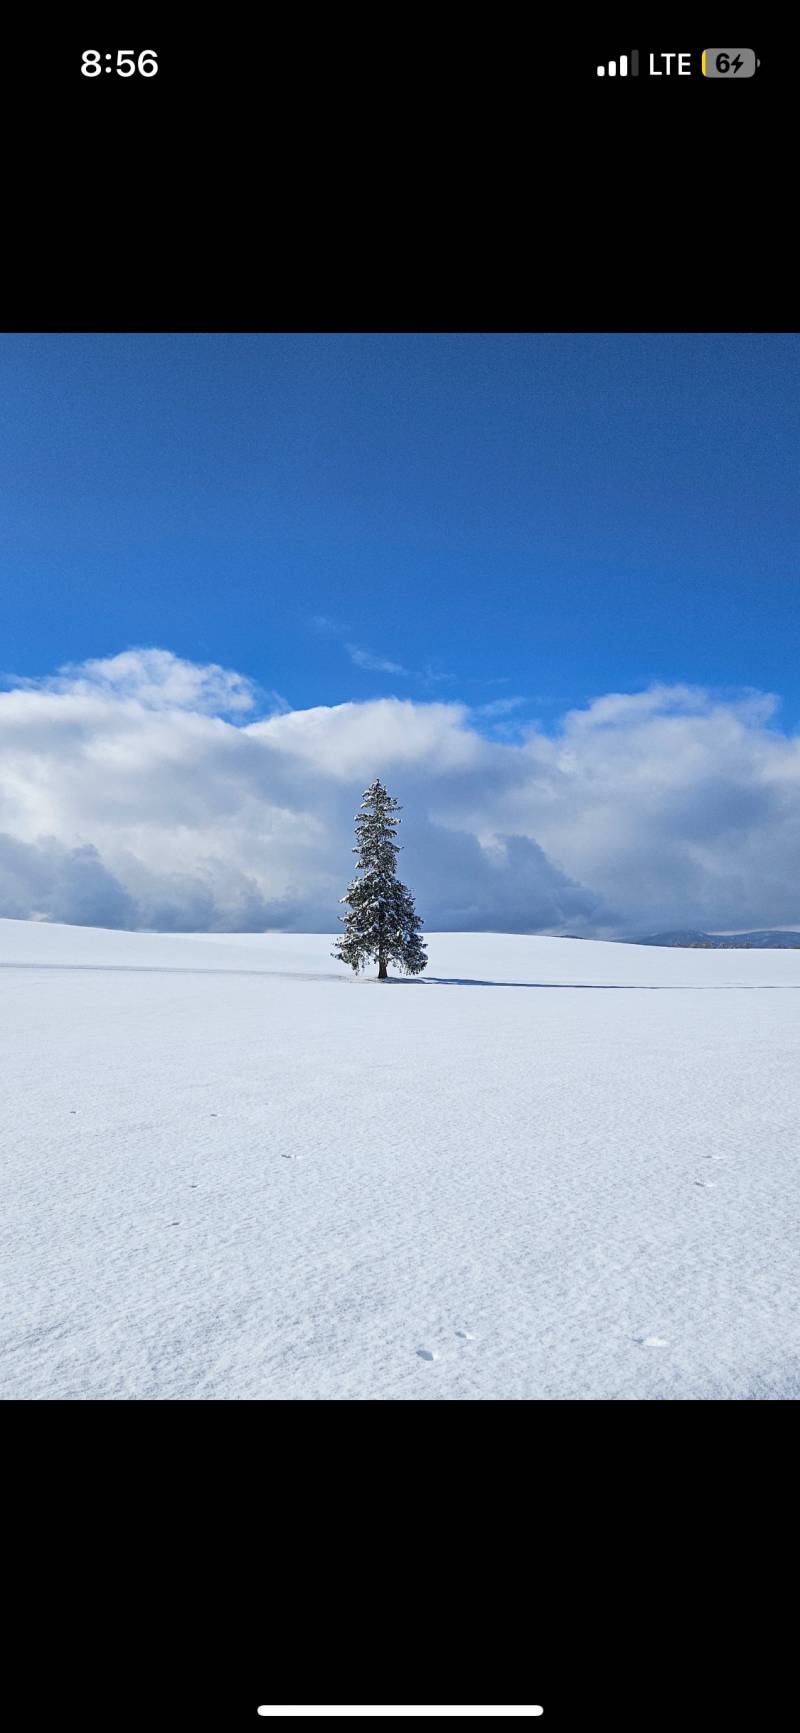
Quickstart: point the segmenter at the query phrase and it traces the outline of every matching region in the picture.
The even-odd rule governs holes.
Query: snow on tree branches
[[[347,905],[347,913],[339,918],[344,927],[332,955],[358,972],[371,958],[378,961],[378,980],[388,980],[387,966],[390,961],[398,963],[405,974],[418,975],[427,965],[426,947],[419,933],[424,921],[416,914],[413,895],[396,877],[396,856],[400,850],[394,839],[400,822],[396,815],[402,809],[377,779],[364,793],[360,812],[355,819],[357,873],[341,902]]]

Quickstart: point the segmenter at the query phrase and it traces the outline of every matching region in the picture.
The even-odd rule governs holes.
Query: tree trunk
[[[386,957],[383,948],[384,916],[383,907],[383,900],[381,896],[379,916],[378,949],[378,957],[379,963],[378,980],[387,980]]]

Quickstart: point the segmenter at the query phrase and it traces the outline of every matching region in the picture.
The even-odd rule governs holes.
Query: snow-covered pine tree
[[[420,935],[423,920],[416,914],[413,895],[396,877],[396,856],[400,848],[394,841],[400,821],[395,815],[402,809],[377,779],[364,793],[360,812],[355,819],[357,873],[341,902],[347,905],[347,913],[341,918],[345,931],[338,937],[333,955],[357,972],[371,959],[378,959],[378,980],[387,980],[387,966],[390,961],[397,962],[406,974],[417,975],[427,967],[426,947]]]

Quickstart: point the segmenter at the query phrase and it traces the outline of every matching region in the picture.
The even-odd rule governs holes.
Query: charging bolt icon
[[[725,78],[732,80],[751,77],[760,63],[751,49],[726,49],[712,48],[702,51],[702,74],[708,78]]]

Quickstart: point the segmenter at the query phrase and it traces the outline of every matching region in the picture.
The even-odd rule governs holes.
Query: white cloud
[[[375,653],[351,641],[346,641],[343,647],[353,665],[364,671],[396,675],[419,682],[423,688],[453,682],[454,676],[442,668],[437,659],[429,660],[420,670],[412,670],[384,656]],[[310,624],[317,633],[342,638],[352,629],[324,614],[316,614],[310,617]]]
[[[738,929],[800,922],[800,742],[776,725],[774,697],[760,693],[720,694],[681,685],[605,695],[569,712],[553,734],[527,724],[519,738],[489,738],[465,704],[388,699],[288,712],[232,670],[190,663],[152,648],[63,669],[43,681],[20,681],[0,695],[0,914],[104,924],[177,928],[335,928],[339,897],[352,873],[352,821],[363,789],[378,773],[405,806],[401,866],[428,925],[614,933],[689,925]]]
[[[159,648],[137,648],[103,659],[91,659],[79,664],[64,664],[55,675],[39,681],[25,680],[11,683],[29,689],[88,696],[104,693],[122,699],[130,699],[147,708],[192,710],[217,715],[237,714],[255,709],[261,695],[255,685],[244,676],[215,664],[196,665]]]
[[[408,671],[401,665],[373,654],[351,643],[347,643],[345,647],[351,660],[357,667],[369,671],[381,672],[406,675]]]
[[[310,623],[314,630],[321,633],[333,635],[340,635],[349,630],[350,628],[325,614],[317,613],[310,617]]]
[[[639,693],[611,693],[594,700],[584,708],[567,712],[563,724],[570,733],[582,733],[599,728],[619,727],[650,716],[709,715],[719,704],[705,688],[683,685],[668,686],[657,684]],[[775,695],[749,691],[734,696],[733,703],[737,716],[767,722],[779,705]]]

